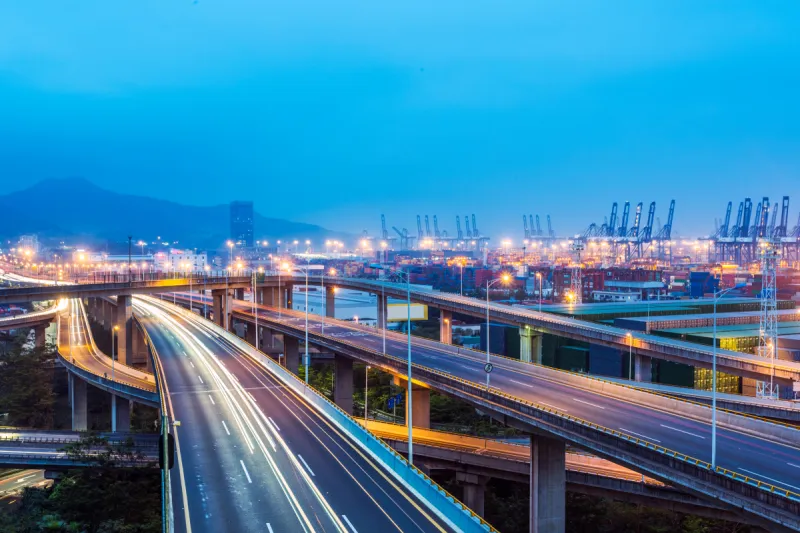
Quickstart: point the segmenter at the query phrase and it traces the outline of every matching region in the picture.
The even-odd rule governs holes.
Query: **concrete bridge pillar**
[[[378,328],[383,330],[386,326],[386,320],[388,317],[387,298],[379,294],[376,296],[377,310]]]
[[[225,317],[227,303],[226,298],[226,291],[223,289],[212,290],[213,314],[213,321],[221,327],[225,327],[227,321]]]
[[[440,342],[448,344],[452,344],[452,313],[444,310],[440,310],[440,317],[439,321],[440,325]]]
[[[463,489],[463,497],[462,502],[479,516],[484,517],[485,487],[489,479],[488,477],[469,473],[456,472],[456,480]]]
[[[564,442],[550,438],[532,435],[530,446],[531,453],[530,470],[530,533],[565,533],[565,497],[566,489],[565,446]]]
[[[256,329],[254,324],[247,323],[245,326],[245,340],[252,345],[257,347],[256,344]]]
[[[421,386],[412,384],[412,426],[430,430],[430,390]],[[405,392],[406,400],[408,396],[407,384],[407,380],[399,376],[394,376],[394,384],[399,387],[403,387]],[[408,420],[408,401],[406,401],[406,420]]]
[[[130,416],[132,404],[129,400],[113,394],[111,396],[111,414],[112,432],[130,432]]]
[[[282,297],[283,307],[288,309],[292,308],[293,295],[294,289],[294,284],[290,283],[286,283],[285,287],[282,288],[285,290],[285,295],[286,296]]]
[[[237,289],[233,289],[233,298],[237,300],[244,300],[244,288],[235,288]]]
[[[635,357],[635,380],[638,382],[652,382],[652,357],[637,354]]]
[[[298,371],[300,359],[299,352],[299,339],[283,334],[284,356],[284,364],[287,369],[296,374]]]
[[[127,365],[133,365],[132,357],[133,353],[132,344],[133,333],[132,304],[131,296],[127,295],[117,295],[116,318],[115,325],[119,327],[117,342],[117,360]]]
[[[72,431],[86,431],[88,422],[87,407],[87,383],[83,380],[69,373],[69,381],[71,385],[70,390],[72,414]]]
[[[542,334],[536,331],[532,330],[527,326],[519,328],[520,344],[520,360],[524,362],[533,362],[541,365],[542,357]]]
[[[346,357],[335,353],[334,360],[334,389],[333,393],[334,401],[339,407],[349,415],[353,415],[353,363],[352,359]]]
[[[328,317],[335,318],[335,301],[336,287],[326,286],[325,289],[325,315]]]
[[[273,332],[268,328],[261,327],[259,333],[259,337],[260,345],[259,349],[267,353],[271,352],[273,349]]]
[[[33,328],[34,334],[34,339],[35,347],[40,348],[44,348],[46,341],[46,330],[48,326],[47,324],[41,324]]]
[[[278,306],[278,291],[276,287],[264,287],[260,289],[261,294],[260,298],[262,304],[267,306],[276,307]]]

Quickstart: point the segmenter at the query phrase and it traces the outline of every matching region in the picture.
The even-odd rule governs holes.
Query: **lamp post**
[[[486,364],[485,368],[486,374],[486,389],[489,390],[491,369],[490,362],[490,315],[489,317],[490,305],[489,294],[491,286],[497,283],[507,283],[510,279],[510,275],[506,273],[501,276],[501,278],[492,281],[487,279],[486,294]]]
[[[204,319],[207,319],[207,313],[206,290],[206,285],[208,274],[210,267],[207,265],[204,266],[205,275],[203,279],[204,286],[203,293],[203,305]]]
[[[539,311],[541,314],[542,310],[543,287],[543,277],[541,272],[537,272],[536,275],[539,281]]]
[[[308,278],[310,266],[310,259],[309,257],[305,270],[305,336],[304,357],[305,379],[305,383],[308,384],[309,380],[309,356],[308,347],[309,343],[308,330],[309,310],[308,293]]]
[[[325,323],[325,319],[327,312],[327,295],[325,291],[324,278],[325,274],[324,267],[321,276],[321,284],[322,306],[321,333],[324,334]],[[336,268],[331,268],[329,272],[330,276],[336,276]],[[335,292],[335,286],[331,289]]]
[[[367,427],[368,421],[368,375],[370,367],[369,365],[366,365],[365,370],[365,387],[364,410],[364,414],[365,428]]]
[[[716,313],[718,300],[725,294],[732,290],[742,288],[746,284],[738,284],[733,287],[714,293],[713,304],[713,327],[712,350],[712,426],[711,461],[712,469],[716,471],[716,442],[717,410],[717,372],[716,368],[717,356],[717,317]]]

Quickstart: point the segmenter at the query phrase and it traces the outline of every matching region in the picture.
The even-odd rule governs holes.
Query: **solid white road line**
[[[268,417],[270,421],[279,432],[280,430],[280,429],[271,417]]]
[[[661,427],[663,427],[669,429],[686,434],[697,437],[703,439],[705,439],[705,437],[697,434],[686,431],[676,428],[662,424],[661,423]]]
[[[513,379],[510,379],[508,380],[519,385],[524,386],[529,388],[533,388],[531,384],[521,382]]]
[[[800,468],[800,465],[795,464],[791,463],[787,463],[787,465],[797,468]]]
[[[627,433],[641,437],[646,439],[651,442],[660,443],[661,441],[633,431],[620,427],[619,429]]]
[[[252,483],[252,480],[246,467],[243,461],[244,460],[240,460],[240,463],[243,469],[249,483]]]
[[[605,410],[605,407],[599,406],[599,405],[588,402],[575,398],[573,398],[574,401],[588,405],[601,409]]]
[[[195,368],[195,366],[191,360],[190,363],[190,364],[192,368]]]
[[[208,395],[210,400],[213,406],[214,404],[215,406],[215,402],[212,396],[210,394]]]
[[[270,524],[271,523],[266,523],[267,528],[269,533],[274,533],[272,528]]]
[[[230,436],[231,434],[225,422],[226,421],[222,421],[222,424],[227,434]]]
[[[198,378],[201,384],[204,384],[204,382],[202,378],[202,376],[201,378],[198,374]]]
[[[781,481],[770,478],[758,473],[748,470],[742,467],[739,467],[739,470],[746,472],[758,477],[759,479],[763,479],[786,486],[792,488],[796,490],[800,490],[800,488]]]
[[[298,454],[298,457],[303,464],[306,468],[310,474],[310,475],[315,477],[315,475],[314,473],[302,456]]]
[[[354,533],[358,533],[358,532],[347,517],[345,516],[347,515],[342,515],[342,517],[348,526],[352,531]]]
[[[546,405],[565,412],[568,412],[568,410],[564,408],[553,405],[546,402],[538,401],[537,403],[544,405]]]

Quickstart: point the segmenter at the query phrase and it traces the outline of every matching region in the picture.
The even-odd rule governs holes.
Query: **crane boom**
[[[630,202],[625,202],[623,209],[623,213],[621,223],[619,229],[618,236],[623,237],[627,236],[627,227],[629,219],[630,207]]]
[[[748,237],[750,234],[750,224],[752,212],[752,202],[751,198],[745,198],[744,205],[744,213],[742,223],[740,227],[740,237]]]
[[[456,215],[457,236],[458,240],[463,240],[463,233],[461,227],[460,216]]]
[[[524,215],[521,217],[523,218],[524,234],[524,238],[526,239],[530,238],[530,233],[528,225],[528,221],[527,217]]]
[[[656,202],[654,201],[650,203],[648,215],[646,227],[644,228],[643,241],[648,242],[651,240],[656,206]]]
[[[421,243],[421,242],[424,238],[424,234],[422,228],[421,219],[420,215],[417,215],[418,238],[418,247]]]
[[[552,229],[551,218],[549,214],[547,216],[548,236],[548,237],[552,238],[555,236],[553,231]]]
[[[480,233],[477,227],[476,219],[475,214],[472,214],[472,223],[473,231],[475,238],[480,237]]]
[[[629,233],[629,237],[633,237],[638,238],[642,211],[643,207],[643,202],[637,203],[635,214],[634,223]]]
[[[471,229],[469,215],[465,215],[465,219],[466,233],[468,238],[471,239],[473,238],[473,234]]]
[[[724,237],[728,236],[730,220],[732,209],[732,203],[730,200],[727,205],[725,218],[720,233],[719,231],[719,236]]]
[[[540,219],[538,213],[535,217],[536,223],[536,234],[537,236],[541,236],[542,234],[542,232],[540,224]]]
[[[441,238],[441,234],[439,230],[438,223],[437,215],[433,215],[434,233],[436,239],[440,239]]]
[[[617,219],[618,203],[613,201],[611,215],[609,221],[607,229],[607,236],[613,236],[615,232]]]
[[[387,241],[388,237],[388,233],[386,225],[385,217],[382,213],[381,217],[382,235],[382,239]]]

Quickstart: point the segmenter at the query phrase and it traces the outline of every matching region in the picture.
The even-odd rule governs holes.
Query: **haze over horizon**
[[[34,1],[0,7],[0,99],[13,105],[0,106],[0,194],[24,189],[44,179],[80,176],[107,189],[194,205],[214,205],[238,199],[252,200],[263,215],[316,224],[338,231],[379,233],[382,212],[390,225],[415,231],[415,215],[438,215],[441,228],[455,233],[454,215],[476,214],[480,229],[496,238],[521,238],[520,214],[550,214],[558,234],[575,233],[608,215],[612,201],[657,202],[657,216],[665,223],[669,200],[677,199],[675,229],[684,236],[708,234],[730,199],[792,196],[791,223],[795,223],[800,202],[800,109],[796,104],[800,58],[800,5],[728,1],[724,10],[687,1],[663,3],[620,2],[606,7],[583,0],[547,4],[513,1],[467,6],[453,2],[371,5],[345,0],[334,5],[313,0],[288,6],[240,0],[222,3],[204,0],[172,4],[150,1],[127,5],[84,2],[71,6]]]

